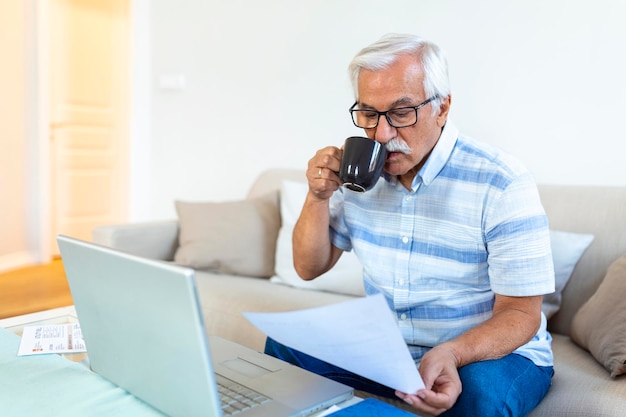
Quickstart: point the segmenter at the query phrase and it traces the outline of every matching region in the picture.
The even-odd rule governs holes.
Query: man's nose
[[[385,115],[380,115],[377,127],[375,129],[374,139],[379,142],[385,144],[392,139],[397,136],[396,128],[390,125]]]

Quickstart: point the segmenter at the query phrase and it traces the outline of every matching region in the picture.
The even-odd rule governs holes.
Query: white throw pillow
[[[592,234],[584,234],[552,230],[550,230],[551,247],[554,266],[555,278],[555,292],[550,294],[544,295],[542,309],[547,318],[553,316],[560,308],[562,293],[566,285],[573,273],[575,267],[581,257],[594,238]]]
[[[365,295],[362,274],[362,266],[353,252],[344,252],[335,266],[328,272],[311,281],[302,280],[297,274],[293,266],[292,249],[292,232],[300,213],[308,191],[308,184],[291,181],[283,181],[281,188],[280,205],[282,224],[277,240],[275,262],[275,276],[271,278],[271,282],[300,288],[326,291],[350,295],[361,296]]]

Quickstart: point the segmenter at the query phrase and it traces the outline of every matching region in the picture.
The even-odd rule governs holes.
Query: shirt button
[[[410,195],[406,197],[405,200],[407,201],[411,201],[412,200],[412,196]]]
[[[400,319],[404,321],[405,320],[407,319],[407,316],[404,312],[402,315],[401,313]]]
[[[402,286],[404,285],[405,281],[402,279],[401,278],[398,282],[399,285]]]
[[[409,242],[409,238],[405,236],[405,237],[402,238],[402,242],[406,244],[407,243]]]

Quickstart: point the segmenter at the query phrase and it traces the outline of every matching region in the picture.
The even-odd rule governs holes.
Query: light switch
[[[185,90],[186,86],[186,78],[184,74],[166,74],[159,76],[159,81],[158,85],[161,90],[180,91]]]

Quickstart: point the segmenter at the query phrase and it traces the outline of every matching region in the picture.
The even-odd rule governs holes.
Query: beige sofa
[[[104,226],[94,229],[94,242],[146,257],[171,261],[180,255],[179,243],[187,246],[196,229],[204,228],[219,235],[211,237],[225,243],[216,248],[214,242],[199,248],[225,254],[228,260],[212,259],[209,265],[215,272],[197,271],[197,281],[208,333],[222,336],[259,350],[263,349],[265,336],[243,318],[241,311],[286,311],[340,302],[359,295],[362,289],[337,287],[332,283],[314,288],[299,288],[275,282],[276,278],[268,279],[274,266],[278,269],[278,251],[275,265],[273,255],[277,248],[282,213],[282,227],[286,229],[285,207],[281,205],[280,195],[285,186],[284,181],[305,187],[303,171],[274,169],[261,174],[249,192],[245,202],[209,203],[194,214],[218,213],[219,217],[207,214],[206,222],[199,225],[183,224],[184,205],[179,207],[180,220]],[[611,321],[621,316],[621,323],[618,319],[611,335],[594,334],[592,329],[579,338],[592,338],[588,342],[598,359],[570,339],[570,331],[573,318],[582,305],[595,293],[612,263],[626,253],[626,187],[563,186],[540,185],[540,193],[553,230],[594,235],[593,240],[578,262],[562,294],[560,310],[549,319],[549,328],[552,332],[555,361],[555,374],[551,390],[531,416],[623,416],[626,411],[626,376],[612,378],[600,361],[604,361],[597,342],[621,344],[617,352],[611,352],[615,364],[615,356],[626,361],[626,326],[626,310],[599,300],[586,308],[598,310],[588,314],[593,325],[598,314],[605,316],[597,322],[613,326]],[[247,202],[261,202],[263,214],[249,224],[233,221],[244,212],[237,211]],[[251,263],[260,263],[258,277],[242,276],[239,271],[249,257]],[[254,227],[265,227],[261,237],[244,236]],[[626,297],[626,291],[617,296],[617,304]],[[614,293],[621,290],[605,288],[604,293]],[[281,269],[287,267],[283,258]]]

